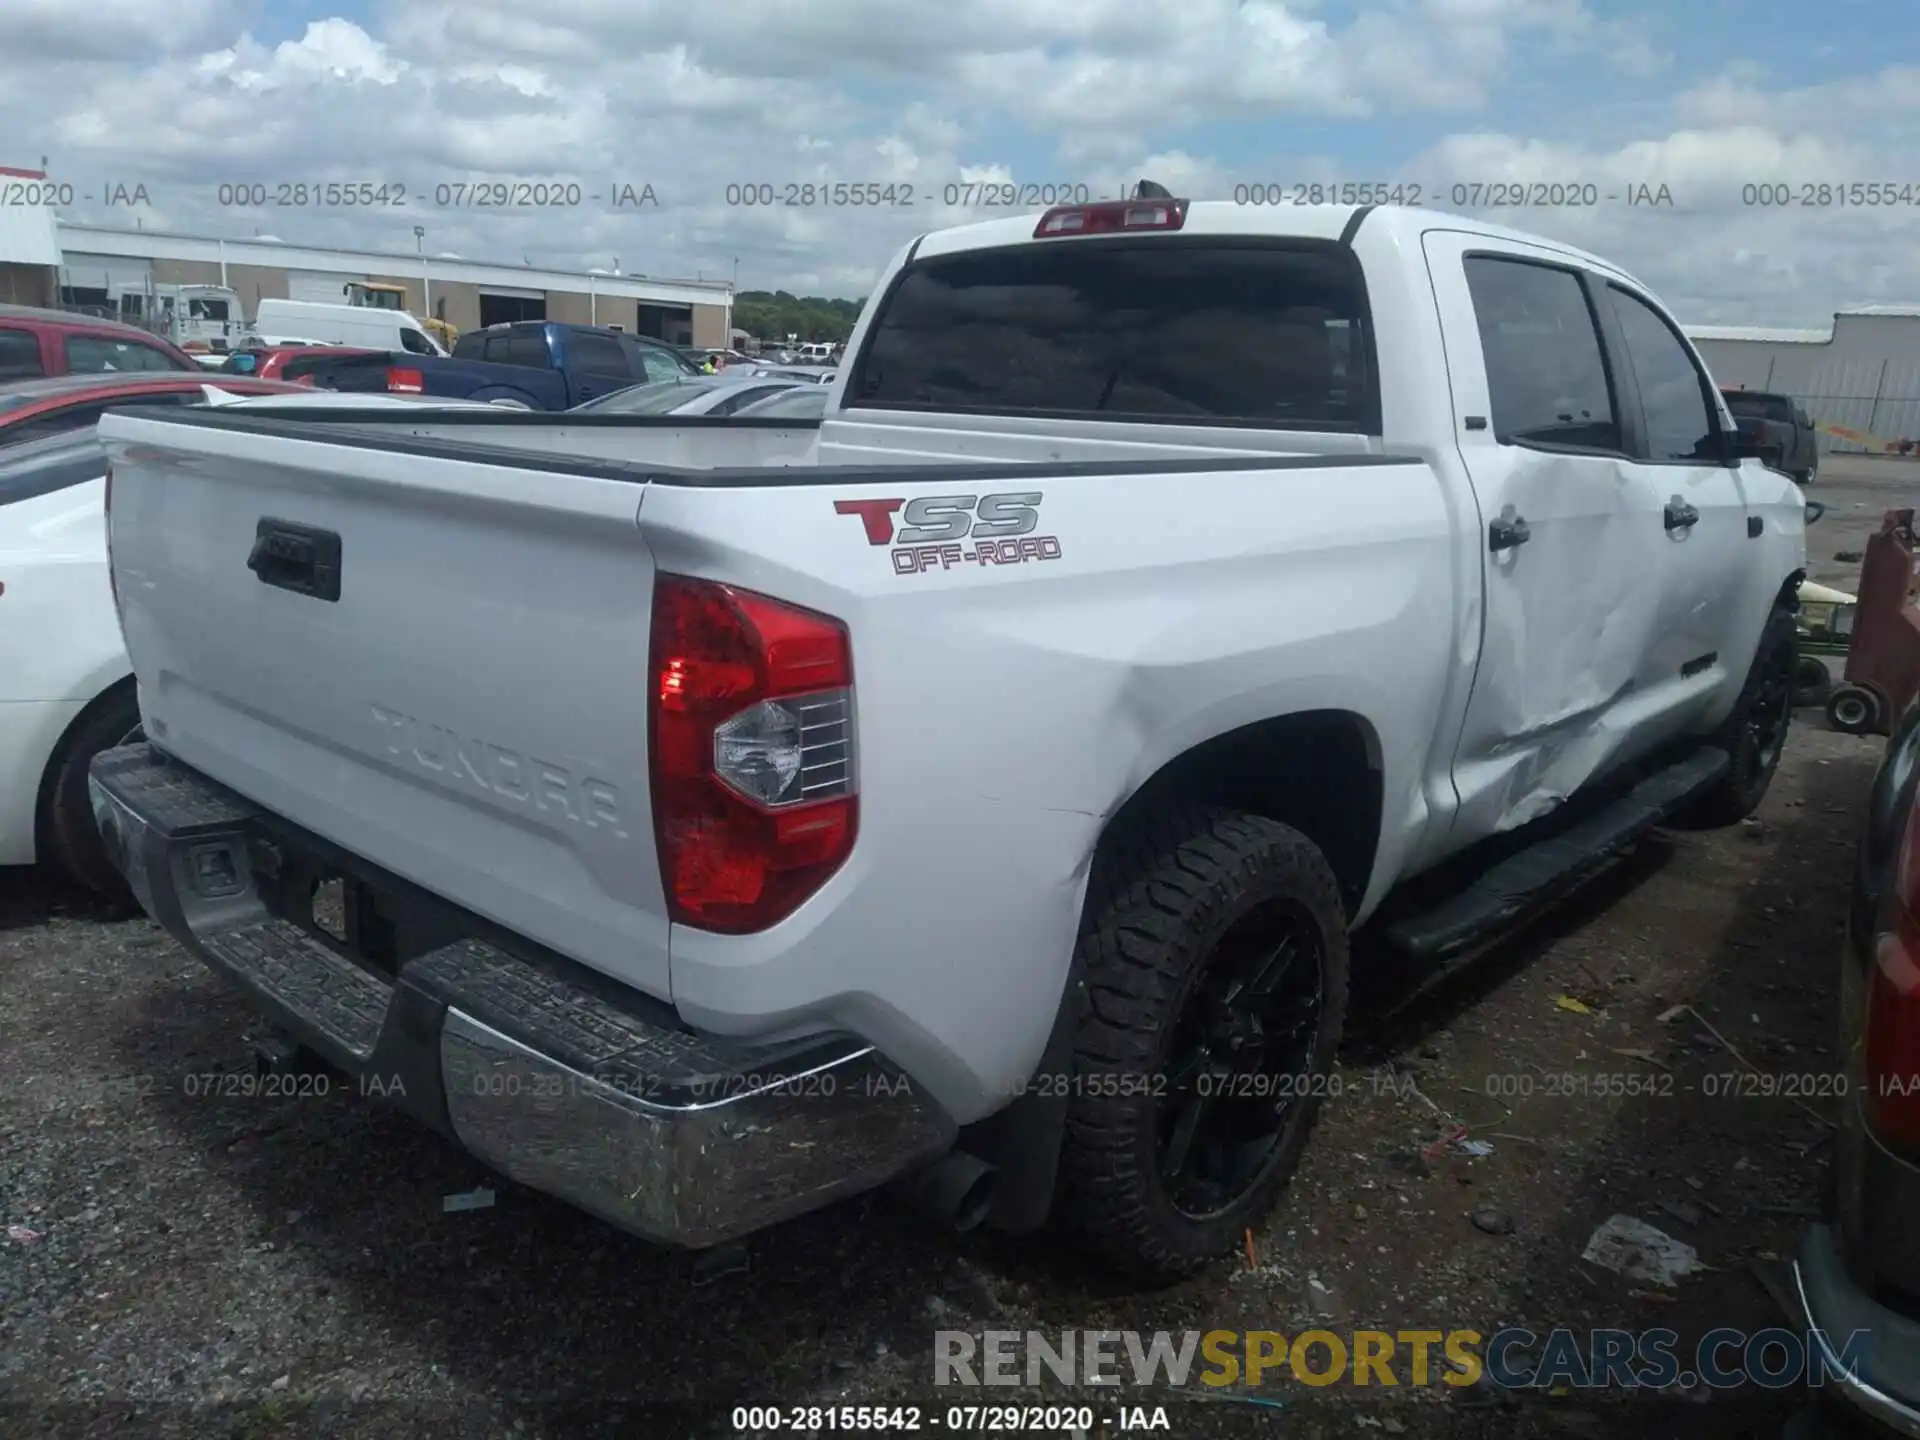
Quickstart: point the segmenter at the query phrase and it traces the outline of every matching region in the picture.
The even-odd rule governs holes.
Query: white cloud
[[[145,224],[412,252],[414,223],[428,227],[428,250],[586,266],[657,274],[731,275],[750,287],[863,289],[898,246],[924,229],[976,216],[942,204],[948,184],[982,178],[1118,187],[1146,175],[1196,197],[1228,195],[1238,180],[1418,178],[1448,203],[1454,181],[1530,180],[1671,188],[1676,209],[1533,210],[1501,216],[1616,257],[1701,318],[1812,320],[1841,300],[1920,296],[1919,205],[1866,210],[1743,204],[1746,185],[1902,178],[1920,134],[1920,68],[1894,66],[1822,85],[1786,86],[1741,58],[1674,95],[1644,85],[1670,63],[1658,21],[1580,0],[1377,0],[1356,15],[1306,0],[748,0],[406,0],[362,24],[325,17],[277,44],[250,35],[239,0],[173,0],[155,25],[151,0],[13,0],[0,59],[0,163],[50,161],[63,177],[146,182],[157,201]],[[506,178],[578,182],[585,194],[651,183],[664,208],[636,215],[597,204],[518,216],[425,206],[439,183]],[[214,198],[222,181],[404,182],[416,203],[403,212],[219,211]],[[1552,114],[1553,136],[1516,134],[1516,94],[1552,97],[1550,73],[1592,77],[1586,114]],[[833,181],[904,186],[914,203],[853,209],[820,202]],[[1423,154],[1383,159],[1373,121],[1411,116],[1434,138]],[[728,185],[772,185],[776,202],[811,181],[812,203],[728,206]],[[1260,162],[1209,155],[1199,135],[1272,138]],[[1367,145],[1364,166],[1340,151]]]

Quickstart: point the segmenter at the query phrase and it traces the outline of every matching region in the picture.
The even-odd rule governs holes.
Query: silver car
[[[588,413],[612,415],[651,415],[724,416],[736,413],[741,407],[797,387],[799,382],[782,377],[742,375],[732,372],[651,383],[629,387],[575,406],[570,413]]]
[[[824,417],[828,395],[827,388],[817,385],[795,385],[780,393],[761,399],[734,412],[739,418],[773,419],[819,420]]]

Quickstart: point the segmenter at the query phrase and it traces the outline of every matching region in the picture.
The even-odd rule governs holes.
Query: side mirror
[[[1822,502],[1810,500],[1804,502],[1805,506],[1805,523],[1810,524],[1815,523],[1825,514],[1828,507]]]

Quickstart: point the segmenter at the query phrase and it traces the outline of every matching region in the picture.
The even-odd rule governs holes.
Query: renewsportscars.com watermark
[[[1715,1329],[1686,1352],[1675,1330],[1562,1329],[1540,1334],[1521,1328],[1504,1328],[1485,1336],[1473,1330],[1308,1330],[1289,1337],[1277,1331],[935,1331],[934,1382],[937,1386],[1127,1385],[1182,1388],[1284,1384],[1382,1386],[1473,1385],[1483,1377],[1505,1388],[1667,1388],[1819,1385],[1856,1375],[1868,1359],[1872,1332],[1860,1329],[1843,1337],[1821,1331]]]

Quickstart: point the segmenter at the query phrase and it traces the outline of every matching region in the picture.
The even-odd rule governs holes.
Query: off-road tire
[[[1077,951],[1085,982],[1076,1034],[1074,1070],[1055,1215],[1085,1248],[1132,1279],[1158,1285],[1188,1276],[1242,1243],[1244,1231],[1264,1220],[1295,1170],[1318,1109],[1338,1041],[1347,1003],[1348,958],[1347,917],[1337,880],[1319,849],[1299,831],[1269,819],[1223,809],[1173,805],[1126,824],[1125,833],[1112,838],[1095,866]],[[1179,1017],[1219,939],[1256,906],[1278,898],[1299,905],[1319,932],[1322,996],[1302,1093],[1263,1168],[1241,1196],[1215,1217],[1198,1222],[1176,1210],[1161,1181],[1155,1141],[1155,1085]]]
[[[1785,728],[1791,721],[1794,685],[1799,658],[1798,637],[1792,608],[1778,602],[1769,615],[1740,696],[1726,719],[1708,742],[1725,750],[1731,762],[1723,778],[1696,799],[1672,822],[1678,828],[1699,829],[1718,828],[1736,824],[1754,812],[1767,792],[1784,748]],[[1778,743],[1764,746],[1752,726],[1759,709],[1780,706],[1786,716]]]
[[[130,683],[100,696],[72,725],[50,763],[42,784],[38,821],[38,857],[59,867],[80,884],[104,898],[119,901],[131,898],[126,883],[107,855],[94,818],[88,786],[88,772],[94,755],[123,743],[141,723],[136,691]]]

